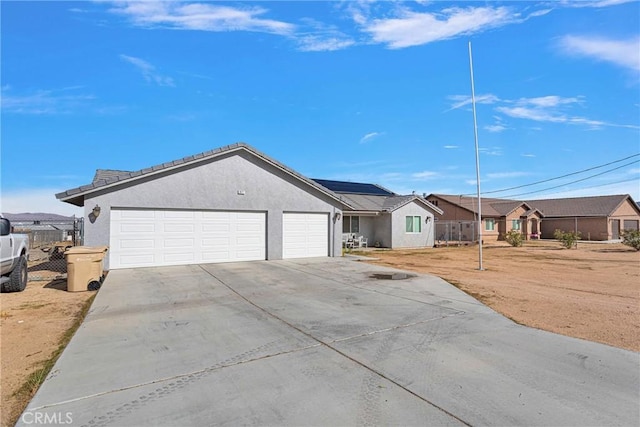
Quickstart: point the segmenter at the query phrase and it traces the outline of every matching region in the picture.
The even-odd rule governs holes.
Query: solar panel
[[[318,179],[314,179],[312,180],[336,193],[343,193],[362,194],[371,195],[392,196],[395,194],[374,184],[349,182]]]

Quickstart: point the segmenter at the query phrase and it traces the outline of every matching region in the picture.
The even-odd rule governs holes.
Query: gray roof
[[[161,171],[171,170],[180,167],[199,163],[234,151],[243,150],[275,166],[301,181],[340,202],[346,204],[341,198],[330,190],[277,161],[262,153],[245,143],[237,143],[219,148],[140,170],[135,172],[102,169],[98,169],[91,183],[56,194],[57,199],[79,206],[84,206],[84,196],[100,189],[127,182],[132,182],[144,177],[156,174]]]
[[[97,169],[94,177],[92,182],[116,180],[129,176],[133,172],[129,171],[116,170],[104,169]]]
[[[500,217],[508,215],[519,207],[523,206],[528,212],[532,207],[523,201],[505,199],[489,198],[481,198],[482,204],[482,217]],[[432,194],[427,197],[435,196],[452,204],[457,205],[476,214],[478,206],[477,197],[472,197],[441,194]]]
[[[628,199],[633,206],[637,206],[629,194],[623,195],[597,196],[559,199],[551,199],[531,200],[527,201],[528,204],[542,212],[545,217],[592,217],[611,216],[618,208],[622,204]]]
[[[391,212],[415,200],[424,205],[431,210],[436,212],[442,214],[442,210],[432,204],[426,200],[415,195],[407,195],[381,196],[358,194],[352,194],[342,193],[341,195],[343,199],[345,199],[354,211]]]

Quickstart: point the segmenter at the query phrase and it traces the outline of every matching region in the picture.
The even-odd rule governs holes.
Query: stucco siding
[[[421,247],[430,247],[434,246],[434,219],[432,213],[414,201],[392,212],[391,248]],[[420,216],[421,231],[418,233],[406,233],[406,216]],[[427,217],[431,219],[427,223],[426,220]]]
[[[549,239],[553,239],[555,230],[559,229],[565,232],[577,231],[581,233],[581,239],[586,240],[607,240],[611,238],[609,222],[606,217],[590,218],[543,218],[540,224],[542,234],[542,238]]]
[[[100,190],[85,197],[85,217],[98,204],[101,208],[101,213],[94,223],[85,220],[85,244],[90,245],[107,245],[109,241],[111,208],[131,208],[254,211],[267,212],[267,259],[282,259],[282,246],[283,212],[310,212],[327,213],[331,219],[335,212],[342,212],[339,202],[290,176],[279,169],[244,152],[236,152],[201,164],[163,173],[139,180],[132,184],[122,184],[113,188]],[[330,219],[329,228],[329,238],[330,254],[340,254],[341,238],[334,238],[334,231],[340,236],[343,221],[339,220],[334,224]]]
[[[455,221],[471,221],[475,220],[475,216],[473,212],[450,203],[445,200],[435,197],[431,197],[428,201],[440,208],[443,212],[443,215],[435,214],[438,220]]]

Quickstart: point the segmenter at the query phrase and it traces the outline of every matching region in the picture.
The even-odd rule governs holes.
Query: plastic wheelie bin
[[[67,291],[75,292],[99,289],[104,279],[104,275],[103,260],[108,248],[107,246],[77,246],[69,249],[65,252],[65,256],[67,264]]]

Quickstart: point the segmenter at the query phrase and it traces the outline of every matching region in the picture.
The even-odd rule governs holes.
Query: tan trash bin
[[[108,248],[107,246],[98,246],[94,247],[86,246],[77,246],[69,249],[65,252],[65,256],[67,263],[67,291],[74,292],[99,289],[104,279],[104,275],[103,260]]]

